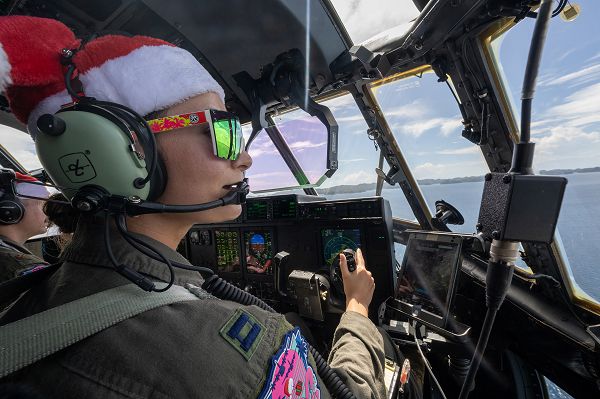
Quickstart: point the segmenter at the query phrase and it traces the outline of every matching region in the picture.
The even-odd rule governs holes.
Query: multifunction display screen
[[[268,203],[265,201],[253,201],[251,202],[247,202],[246,207],[246,216],[247,220],[268,220]]]
[[[281,199],[273,201],[273,219],[294,219],[297,215],[297,206],[296,202],[292,199]]]
[[[397,298],[413,304],[422,305],[426,310],[439,315],[445,317],[448,309],[449,294],[457,268],[461,245],[457,242],[437,242],[411,238],[408,244],[401,271],[401,278],[398,283],[396,293]]]
[[[336,256],[345,249],[349,248],[355,250],[361,246],[360,229],[321,229],[321,234],[323,253],[323,258],[326,265],[331,266]]]
[[[255,230],[253,231],[248,231],[244,233],[246,261],[246,269],[248,273],[261,274],[273,274],[273,247],[272,232],[265,230]]]
[[[241,270],[240,261],[239,232],[235,231],[215,230],[215,235],[217,267],[219,272],[238,272]]]

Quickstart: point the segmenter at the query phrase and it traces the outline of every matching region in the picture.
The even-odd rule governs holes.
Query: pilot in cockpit
[[[0,174],[0,283],[35,271],[47,266],[46,262],[35,255],[24,246],[25,242],[32,237],[46,232],[45,216],[42,210],[43,201],[26,197],[44,198],[48,196],[48,192],[45,188],[28,183],[38,181],[34,178],[8,169],[1,169]]]
[[[27,126],[36,143],[42,163],[53,179],[64,172],[66,186],[109,175],[88,197],[121,188],[119,180],[130,172],[126,162],[157,164],[149,169],[150,179],[136,179],[136,190],[150,189],[136,197],[162,204],[188,205],[210,203],[226,197],[243,178],[253,161],[244,149],[238,118],[226,112],[223,89],[189,52],[153,37],[105,35],[81,43],[67,27],[54,20],[15,16],[0,18],[0,39],[12,68],[12,84],[7,91],[12,113]],[[99,398],[298,397],[325,398],[331,396],[299,330],[291,326],[282,315],[212,297],[198,288],[195,292],[201,299],[176,302],[137,314],[11,374],[0,381],[27,384],[49,397],[74,398]],[[71,302],[135,282],[146,290],[172,282],[174,286],[202,286],[204,281],[198,272],[183,269],[192,265],[175,250],[192,225],[234,220],[241,212],[241,205],[231,204],[197,212],[151,213],[112,219],[97,213],[81,213],[71,244],[62,253],[62,266],[44,281],[24,294],[0,319],[1,326]],[[349,272],[342,255],[341,264],[347,306],[335,333],[328,363],[356,397],[386,398],[384,383],[384,344],[381,334],[367,316],[375,284],[358,251],[356,272]],[[154,163],[148,138],[131,131],[110,136],[103,129],[109,119],[112,124],[140,125],[138,115],[145,115],[159,148]],[[85,151],[58,156],[60,149],[52,143],[76,124],[82,139],[90,145]],[[69,111],[51,116],[78,99],[85,99]],[[87,211],[91,203],[79,202],[81,211]],[[64,192],[70,200],[78,200],[72,192]],[[170,269],[166,263],[183,266]]]

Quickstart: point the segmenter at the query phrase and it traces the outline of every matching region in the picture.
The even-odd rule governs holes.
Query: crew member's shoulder
[[[38,267],[44,267],[48,265],[47,263],[35,255],[18,252],[18,251],[0,247],[0,265],[2,265],[0,272],[0,281],[5,281],[26,273],[32,271],[37,270]]]

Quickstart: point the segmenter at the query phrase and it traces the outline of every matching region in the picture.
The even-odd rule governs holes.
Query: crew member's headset
[[[49,176],[76,208],[82,211],[94,211],[88,207],[89,202],[81,202],[95,190],[106,194],[151,201],[160,196],[164,190],[167,178],[165,166],[157,152],[155,139],[144,119],[132,110],[122,105],[83,97],[77,102],[61,109],[55,115],[47,114],[41,116],[37,122],[39,132],[36,138],[36,150],[41,162]]]
[[[24,206],[20,200],[15,194],[14,189],[14,182],[16,178],[15,172],[9,169],[0,169],[0,225],[10,225],[19,223],[23,219],[25,212]]]

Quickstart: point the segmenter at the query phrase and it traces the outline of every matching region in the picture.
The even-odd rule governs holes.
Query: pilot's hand
[[[344,290],[346,297],[346,311],[354,311],[368,317],[368,308],[372,298],[375,286],[374,280],[370,272],[366,268],[363,256],[361,250],[357,249],[355,256],[356,264],[356,269],[353,273],[348,270],[347,261],[344,254],[340,254],[340,268],[342,275]]]

